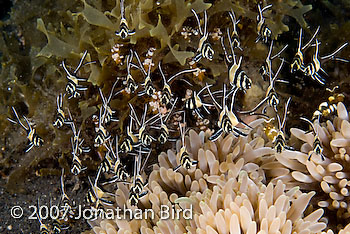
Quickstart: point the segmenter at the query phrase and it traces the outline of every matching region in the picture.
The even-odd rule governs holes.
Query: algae
[[[185,65],[186,62],[188,58],[190,58],[194,56],[194,54],[193,52],[185,51],[178,51],[179,45],[177,44],[172,47],[169,45],[170,50],[172,54],[175,58],[182,66]],[[169,62],[169,60],[165,59],[165,63]]]
[[[156,26],[150,30],[150,36],[153,37],[159,38],[161,44],[161,48],[159,49],[162,49],[167,45],[170,43],[170,36],[169,36],[167,31],[163,24],[162,25],[161,15],[158,15],[158,22]]]
[[[59,39],[55,36],[48,32],[43,21],[40,17],[37,21],[37,29],[44,33],[46,35],[48,42],[46,46],[36,55],[39,56],[43,56],[49,58],[54,55],[61,58],[65,58],[70,57],[70,56],[73,51],[77,51],[77,48]]]
[[[94,8],[88,4],[87,4],[85,0],[83,0],[84,6],[84,8],[81,14],[89,24],[95,25],[100,27],[104,27],[112,31],[116,30],[116,28],[112,22],[107,18],[105,14],[95,8]]]
[[[303,15],[312,10],[312,5],[304,5],[299,1],[301,0],[288,0],[286,1],[278,1],[273,4],[274,8],[274,11],[276,11],[275,15],[272,19],[268,19],[267,22],[269,26],[270,26],[274,36],[274,39],[277,39],[277,36],[289,30],[289,27],[283,22],[284,16],[288,16],[292,17],[298,22],[300,26],[306,29],[308,25],[305,20]]]
[[[98,108],[94,106],[89,106],[90,100],[85,100],[87,101],[83,101],[79,102],[79,107],[81,111],[81,116],[83,120],[83,122],[88,118],[90,117],[97,112]]]
[[[102,82],[102,80],[98,78],[102,77],[100,76],[101,72],[101,70],[95,65],[91,65],[91,72],[89,76],[88,81],[92,83],[93,85],[97,85],[100,86]]]

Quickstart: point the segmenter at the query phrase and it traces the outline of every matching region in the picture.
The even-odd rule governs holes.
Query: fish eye
[[[247,87],[248,89],[251,88],[252,84],[250,79],[247,77]]]
[[[121,38],[124,39],[127,37],[127,33],[125,33],[124,30],[121,34]]]
[[[264,74],[264,66],[262,66],[259,70],[259,74],[262,75]]]

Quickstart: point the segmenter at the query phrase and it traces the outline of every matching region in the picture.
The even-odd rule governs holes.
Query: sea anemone
[[[301,129],[292,128],[291,133],[297,138],[304,142],[300,148],[301,153],[294,154],[294,164],[299,166],[302,170],[293,170],[291,176],[296,181],[304,183],[303,188],[307,190],[313,189],[316,191],[323,191],[323,194],[319,194],[320,198],[318,205],[321,207],[326,207],[330,210],[335,211],[338,219],[348,219],[350,216],[350,210],[349,187],[350,159],[349,155],[350,149],[350,127],[348,113],[343,103],[338,103],[337,108],[337,114],[332,121],[328,120],[320,123],[314,122],[314,124],[323,148],[324,160],[319,156],[315,154],[311,155],[310,160],[308,160],[308,153],[313,150],[313,143],[315,136],[314,132],[307,133]],[[292,153],[287,154],[291,155]]]
[[[321,218],[324,212],[322,208],[313,211],[309,203],[315,192],[303,193],[297,186],[288,190],[281,180],[277,180],[275,185],[271,182],[267,184],[265,172],[260,165],[265,161],[260,159],[266,157],[271,160],[271,155],[275,154],[273,149],[265,146],[265,140],[261,137],[256,136],[257,132],[251,132],[248,137],[240,137],[236,138],[231,134],[214,142],[209,141],[208,137],[212,134],[209,130],[197,134],[194,130],[190,130],[186,140],[186,147],[189,154],[194,160],[198,160],[198,165],[188,170],[181,168],[177,171],[172,170],[180,163],[177,154],[172,149],[160,154],[158,158],[159,164],[153,166],[153,170],[149,177],[148,193],[140,201],[137,207],[143,209],[152,208],[156,214],[160,211],[162,205],[172,206],[176,209],[193,209],[193,219],[187,220],[182,217],[178,219],[161,219],[158,214],[154,219],[130,220],[100,220],[91,223],[94,233],[129,233],[133,232],[150,233],[241,233],[319,233],[328,226]],[[116,191],[116,202],[119,208],[132,208],[127,200],[129,191],[127,185],[121,184]],[[261,125],[264,120],[259,119],[250,123],[251,127]],[[181,151],[181,143],[177,142],[177,152]]]

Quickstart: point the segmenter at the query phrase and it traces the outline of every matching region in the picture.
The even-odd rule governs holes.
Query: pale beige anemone
[[[175,172],[173,170],[179,163],[179,153],[181,146],[181,142],[177,142],[177,151],[169,150],[160,154],[158,158],[159,164],[153,166],[153,170],[149,177],[148,194],[140,200],[138,207],[143,209],[152,208],[157,216],[153,219],[130,220],[125,217],[121,220],[99,220],[91,223],[94,233],[165,233],[260,233],[321,233],[328,226],[322,221],[323,208],[313,211],[309,203],[315,192],[304,193],[300,191],[298,187],[287,188],[280,179],[272,183],[267,183],[265,172],[260,165],[269,163],[277,162],[274,149],[265,146],[265,141],[257,130],[250,132],[249,136],[236,138],[231,135],[221,137],[215,142],[209,141],[210,131],[202,132],[198,134],[191,129],[186,139],[186,147],[193,160],[198,160],[198,164],[188,171],[182,168]],[[175,209],[193,208],[193,220],[185,220],[184,218],[163,220],[158,216],[162,204],[170,206],[175,204]],[[118,207],[125,207],[132,208],[128,201],[129,190],[127,185],[120,184],[116,192],[116,203]],[[250,125],[259,129],[264,120],[254,120]],[[271,169],[268,174],[273,174]],[[280,172],[275,172],[280,176]]]
[[[345,228],[340,230],[339,233],[340,234],[350,234],[350,224],[348,224]]]
[[[304,212],[315,192],[302,193],[297,186],[291,190],[286,191],[282,182],[278,181],[275,187],[271,182],[267,185],[257,185],[254,181],[250,179],[247,172],[242,170],[237,177],[228,176],[228,181],[217,180],[215,185],[212,190],[207,190],[203,193],[199,193],[192,192],[189,198],[184,199],[180,197],[180,201],[199,204],[199,207],[194,207],[195,213],[193,226],[186,228],[193,233],[245,233],[249,234],[286,233],[320,233],[326,227],[325,223],[319,221],[323,214],[323,209],[319,209],[304,217]]]
[[[339,234],[350,234],[350,224],[348,224],[344,227],[346,228],[341,229],[338,233]],[[335,233],[331,230],[329,230],[324,234],[333,234]]]
[[[336,212],[338,220],[348,219],[350,216],[350,159],[349,155],[350,151],[350,125],[348,112],[343,103],[338,103],[337,108],[337,113],[332,122],[329,120],[320,124],[315,121],[314,125],[317,130],[320,139],[324,150],[325,159],[323,162],[320,156],[312,154],[310,160],[308,160],[308,154],[312,149],[315,135],[313,132],[307,133],[301,129],[292,128],[291,133],[296,137],[304,142],[300,148],[300,152],[289,152],[283,154],[285,161],[290,159],[290,163],[285,165],[293,170],[288,179],[293,179],[303,184],[303,188],[309,190],[321,191],[318,204],[321,207],[325,207]],[[291,165],[295,166],[292,169]]]

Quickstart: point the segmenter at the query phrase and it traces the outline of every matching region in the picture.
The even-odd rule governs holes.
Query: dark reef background
[[[81,100],[69,100],[69,107],[74,117],[83,127],[83,135],[89,145],[93,144],[94,128],[90,116],[95,113],[100,103],[97,86],[102,87],[103,93],[108,93],[116,77],[122,77],[126,75],[124,62],[118,63],[112,59],[111,49],[116,43],[125,44],[121,49],[120,54],[126,57],[130,47],[144,55],[151,46],[156,48],[154,64],[163,59],[165,74],[172,74],[183,68],[187,58],[191,57],[197,45],[197,38],[192,35],[192,41],[186,41],[181,35],[182,26],[198,27],[190,11],[191,7],[201,10],[209,8],[209,31],[213,32],[215,27],[222,27],[221,32],[230,22],[224,11],[231,8],[242,18],[239,31],[244,51],[243,67],[262,93],[256,94],[250,91],[238,105],[245,109],[254,105],[264,93],[263,89],[266,85],[257,72],[267,53],[267,46],[255,43],[256,27],[257,1],[228,1],[224,0],[210,1],[192,0],[188,1],[166,0],[158,0],[158,4],[152,0],[126,1],[126,10],[132,21],[130,28],[140,27],[130,41],[122,41],[114,35],[120,18],[118,1],[112,0],[53,1],[49,0],[18,0],[6,1],[2,0],[0,4],[0,61],[0,208],[0,233],[39,233],[39,223],[35,220],[27,220],[30,213],[29,205],[36,205],[39,196],[41,204],[56,203],[60,197],[60,183],[61,167],[67,172],[65,183],[69,196],[78,202],[83,202],[88,187],[87,176],[93,176],[100,161],[97,149],[84,157],[83,164],[89,168],[77,177],[70,175],[71,156],[70,135],[68,131],[58,130],[52,126],[56,109],[56,98],[59,93],[63,93],[66,82],[65,74],[60,64],[63,59],[74,67],[79,60],[81,51],[88,50],[91,56],[90,60],[99,61],[90,69],[85,66],[80,75],[89,79],[89,88]],[[350,39],[350,0],[285,0],[272,0],[264,3],[273,4],[273,12],[266,15],[274,35],[278,35],[276,46],[281,48],[286,44],[290,45],[284,54],[287,61],[291,61],[295,53],[300,26],[304,28],[308,38],[317,27],[321,27],[318,37],[321,42],[321,54],[327,54]],[[282,77],[289,80],[289,84],[277,84],[276,88],[283,100],[293,96],[286,128],[301,127],[306,129],[307,125],[299,121],[299,116],[306,116],[310,118],[321,102],[325,101],[330,94],[325,88],[340,85],[336,92],[345,94],[345,104],[349,107],[350,71],[349,64],[330,61],[322,65],[328,74],[326,86],[321,86],[307,77],[299,75],[290,76],[288,63],[282,71]],[[216,53],[213,62],[204,61],[199,65],[207,71],[204,79],[190,80],[195,84],[195,88],[201,87],[206,82],[220,85],[227,76],[220,41],[212,39]],[[19,126],[11,124],[6,118],[12,117],[11,105],[15,107],[20,115],[25,115],[35,124],[38,132],[45,142],[41,148],[34,147],[30,152],[25,153],[26,144],[25,133]],[[120,123],[110,127],[113,134],[123,134],[123,132],[129,102],[140,108],[145,104],[128,95],[122,95],[111,102],[112,109],[118,108]],[[15,219],[10,216],[10,208],[15,205],[21,205],[25,212],[23,218]],[[89,228],[85,220],[78,220],[68,233],[78,233]],[[173,90],[176,95],[183,89],[183,82],[174,82]],[[341,58],[350,59],[350,46],[341,51]],[[156,87],[162,86],[160,74],[155,72]],[[307,58],[312,56],[313,49],[306,51]],[[130,168],[130,162],[125,158],[125,162]],[[166,147],[156,149],[158,153]],[[136,79],[141,82],[140,74]],[[102,14],[109,10],[109,14]]]

